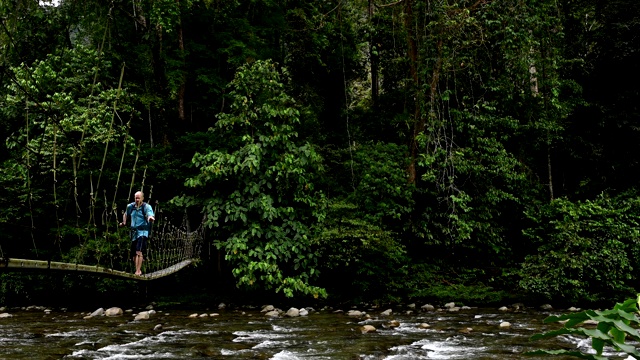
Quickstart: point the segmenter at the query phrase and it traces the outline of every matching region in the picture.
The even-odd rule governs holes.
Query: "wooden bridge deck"
[[[83,272],[92,273],[97,275],[126,278],[140,281],[157,279],[174,273],[193,263],[194,259],[185,260],[181,262],[160,270],[139,276],[132,273],[97,266],[49,261],[11,258],[0,258],[0,272],[7,269],[14,270],[57,270],[71,272]]]

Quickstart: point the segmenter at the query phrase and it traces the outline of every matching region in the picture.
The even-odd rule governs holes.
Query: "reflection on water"
[[[473,309],[455,313],[415,313],[407,316],[402,309],[397,309],[401,314],[378,318],[379,311],[371,310],[372,319],[363,321],[330,311],[312,311],[307,317],[267,319],[257,310],[223,310],[218,316],[189,318],[191,311],[159,311],[148,320],[134,321],[132,313],[117,317],[103,317],[84,319],[85,313],[61,312],[54,311],[47,315],[37,311],[9,310],[13,317],[0,319],[0,359],[23,359],[183,359],[190,358],[213,359],[339,359],[388,360],[443,359],[536,359],[522,353],[538,348],[580,348],[583,352],[590,348],[590,341],[575,337],[563,337],[542,342],[529,342],[529,336],[557,327],[557,324],[542,324],[549,312],[527,311],[508,313],[490,309]],[[359,329],[364,324],[374,325],[377,329],[376,333],[362,334]],[[500,322],[511,322],[511,328],[500,328]],[[398,320],[399,326],[387,326],[390,319]],[[419,327],[424,323],[431,325],[426,330]],[[162,329],[153,330],[160,324]]]

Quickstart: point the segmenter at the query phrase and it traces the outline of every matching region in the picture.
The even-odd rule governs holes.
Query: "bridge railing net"
[[[185,261],[195,262],[200,258],[203,242],[203,232],[201,227],[193,231],[186,230],[168,223],[154,225],[151,229],[146,248],[143,254],[142,273],[146,274],[164,270],[169,270],[173,267],[178,267]],[[108,249],[108,256],[100,256],[96,255],[97,265],[115,270],[135,273],[135,268],[131,252],[132,234],[130,229],[123,228],[117,231],[116,243]],[[82,262],[87,262],[87,258]]]
[[[202,231],[198,230],[194,231],[188,231],[168,224],[156,230],[151,232],[144,258],[142,269],[143,273],[148,273],[170,268],[187,260],[196,260],[200,257],[200,253],[202,248]]]

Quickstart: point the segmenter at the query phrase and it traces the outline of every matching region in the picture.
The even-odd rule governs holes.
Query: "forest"
[[[114,251],[113,244],[127,237],[116,229],[133,191],[142,189],[168,220],[204,229],[206,244],[199,264],[174,275],[171,281],[200,294],[251,294],[339,301],[459,301],[469,304],[491,304],[526,299],[530,302],[597,303],[634,296],[640,285],[640,201],[637,182],[640,166],[640,2],[633,0],[318,0],[63,0],[59,1],[3,0],[0,4],[0,240],[0,258],[60,260],[90,264]],[[113,294],[131,287],[131,282],[82,276],[0,272],[0,303],[38,299],[51,291]]]

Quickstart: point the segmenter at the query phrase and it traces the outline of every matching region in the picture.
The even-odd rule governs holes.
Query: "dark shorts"
[[[147,247],[147,238],[146,236],[143,236],[139,237],[135,240],[131,242],[130,253],[131,253],[131,257],[135,257],[138,250],[139,251],[144,253]]]

